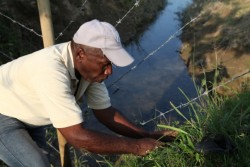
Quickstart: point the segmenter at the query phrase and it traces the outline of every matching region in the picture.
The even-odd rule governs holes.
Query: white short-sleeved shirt
[[[93,83],[91,84],[82,78],[79,82],[75,76],[73,59],[70,44],[70,42],[67,42],[46,48],[28,55],[19,58],[0,67],[0,112],[1,114],[16,118],[25,123],[36,126],[52,124],[54,127],[59,128],[66,127],[80,123],[83,121],[81,110],[77,102],[82,100],[83,94],[86,94],[87,103],[90,108],[97,109],[104,109],[111,106],[107,89],[104,83]],[[79,87],[75,95],[77,83]]]

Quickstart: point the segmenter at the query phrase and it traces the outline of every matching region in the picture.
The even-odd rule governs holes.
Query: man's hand
[[[162,145],[162,143],[156,140],[148,138],[144,138],[142,139],[138,139],[136,143],[136,152],[133,154],[140,156],[145,156],[150,152],[158,148],[158,147]]]
[[[140,156],[144,156],[146,155],[151,151],[159,147],[162,143],[154,139],[148,138],[136,139],[120,137],[103,133],[89,129],[84,128],[81,124],[77,124],[69,127],[64,128],[60,128],[58,129],[69,143],[70,144],[76,148],[83,149],[85,149],[91,152],[99,154],[132,154]]]
[[[150,133],[150,137],[154,139],[158,140],[162,142],[172,142],[177,137],[178,133],[177,131],[167,130],[161,130],[163,131],[158,131],[152,132]]]

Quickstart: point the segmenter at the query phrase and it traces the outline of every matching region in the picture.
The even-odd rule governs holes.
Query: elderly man
[[[112,74],[112,64],[119,66],[126,66],[132,63],[133,59],[123,48],[120,41],[118,33],[113,26],[108,23],[95,20],[83,24],[75,34],[72,41],[52,46],[19,58],[0,67],[0,132],[0,159],[10,166],[16,167],[21,166],[32,167],[30,166],[42,167],[49,166],[48,160],[44,154],[42,148],[45,142],[44,131],[41,127],[51,124],[58,129],[68,142],[76,148],[80,148],[85,149],[91,152],[103,154],[117,154],[130,153],[142,156],[155,149],[161,144],[158,140],[160,138],[171,141],[175,136],[175,132],[164,131],[148,132],[130,122],[119,112],[111,106],[110,100],[107,89],[103,82],[108,76]],[[115,132],[126,137],[119,137],[87,129],[82,125],[83,119],[81,110],[78,104],[82,99],[85,94],[88,107],[92,109],[95,115],[99,121]]]

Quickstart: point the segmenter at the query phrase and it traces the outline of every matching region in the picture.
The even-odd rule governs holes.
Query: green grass
[[[173,129],[178,130],[180,134],[174,143],[166,143],[164,146],[144,157],[139,157],[131,155],[121,155],[116,162],[112,163],[106,160],[107,166],[114,167],[128,167],[126,166],[135,167],[205,167],[222,167],[235,166],[244,167],[250,165],[250,134],[249,136],[250,128],[250,91],[245,91],[233,97],[221,97],[216,95],[211,98],[208,97],[203,99],[202,103],[193,103],[190,107],[191,118],[187,118],[176,109],[176,107],[172,104],[178,114],[180,114],[186,121],[182,123],[175,123],[171,126],[160,124],[158,128]],[[223,134],[232,140],[236,148],[232,153],[223,153],[205,154],[195,151],[195,144],[200,141],[205,136],[211,135],[212,134]]]
[[[78,166],[88,166],[89,162],[88,159],[90,158],[95,161],[98,166],[113,167],[191,167],[247,167],[250,163],[250,134],[249,136],[250,128],[250,91],[246,90],[232,97],[219,96],[215,93],[211,96],[204,96],[198,101],[192,103],[189,107],[189,116],[184,116],[188,114],[181,113],[174,104],[171,104],[177,113],[183,118],[184,122],[174,122],[170,125],[166,125],[162,123],[158,125],[158,129],[169,129],[178,131],[179,135],[175,141],[171,143],[165,143],[163,146],[144,157],[142,157],[131,155],[118,155],[114,157],[109,156],[93,155],[89,153],[81,153],[74,156],[74,163]],[[236,149],[230,153],[220,153],[206,154],[195,151],[195,145],[202,140],[203,137],[216,134],[221,134],[229,138],[233,143]],[[191,100],[182,92],[189,102]]]

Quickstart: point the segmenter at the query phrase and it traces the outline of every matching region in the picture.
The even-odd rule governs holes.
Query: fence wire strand
[[[2,51],[0,51],[0,54],[6,58],[9,60],[7,61],[11,61],[15,58],[13,58]]]
[[[62,37],[64,34],[75,21],[78,16],[80,15],[80,10],[81,12],[87,2],[89,1],[87,0],[85,0],[82,4],[80,8],[79,9],[79,13],[74,16],[72,20],[70,20],[68,24],[65,27],[60,33],[58,33],[57,37],[55,39],[56,42],[60,37]],[[0,14],[0,15],[11,21],[15,24],[17,24],[23,28],[31,32],[40,37],[42,37],[42,35],[37,32],[33,29],[26,26],[18,21],[17,21],[10,17],[5,14],[4,15],[1,11]],[[115,26],[116,28],[119,24],[123,23],[122,22],[134,8],[139,6],[142,0],[136,0],[134,4],[126,13],[122,18],[117,21],[116,20],[116,24]]]
[[[82,4],[80,8],[79,9],[79,13],[72,18],[74,19],[70,20],[70,21],[67,25],[58,35],[55,39],[56,42],[60,37],[62,37],[63,36],[65,31],[75,22],[76,18],[80,15],[80,10],[81,12],[88,0],[85,0]]]
[[[120,76],[113,82],[107,87],[109,88],[113,86],[129,73],[135,69],[139,66],[145,61],[152,56],[179,34],[182,30],[195,21],[203,14],[201,13],[194,18],[193,18],[183,26],[174,33],[164,42],[156,49],[147,55],[140,61],[126,72]],[[218,88],[223,86],[249,73],[250,73],[250,70],[248,70],[237,76],[232,78],[224,83],[221,84],[208,91],[206,91],[202,94],[192,99],[188,102],[184,104],[181,104],[175,108],[179,109],[188,106],[192,103],[204,96],[206,96],[211,92]],[[42,38],[42,35],[36,32],[34,29],[30,28],[8,16],[0,12],[0,15],[9,20],[13,23],[18,25],[32,33]],[[136,0],[134,4],[126,13],[122,18],[117,21],[115,27],[122,23],[122,22],[134,8],[139,6],[142,0]],[[144,125],[159,118],[160,117],[164,116],[168,113],[175,110],[176,109],[171,109],[167,111],[163,112],[158,111],[161,113],[153,118],[143,122],[140,122],[141,125]],[[65,32],[71,25],[71,24],[75,22],[75,20],[80,13],[80,11],[68,24],[58,35],[55,40],[57,40],[62,36],[63,36]],[[4,56],[6,58],[10,60],[13,60],[13,58],[9,56],[5,53],[1,51],[0,50],[0,54]],[[85,0],[79,9],[81,11],[87,2],[89,0]]]
[[[182,31],[183,29],[196,20],[203,14],[201,12],[199,15],[194,18],[193,18],[183,26],[179,29],[173,34],[164,42],[156,49],[147,55],[140,61],[127,71],[116,79],[116,80],[111,83],[108,87],[109,88],[113,86],[129,73],[135,69],[139,66],[145,61],[152,56],[168,43],[174,38],[176,37],[178,33]]]
[[[249,68],[248,70],[240,74],[235,77],[234,77],[223,83],[215,87],[210,90],[204,92],[199,96],[196,97],[192,99],[188,102],[183,104],[181,104],[175,107],[176,109],[180,109],[188,106],[191,104],[204,96],[210,95],[209,94],[209,93],[215,90],[228,84],[229,83],[230,83],[239,78],[242,77],[247,74],[250,73],[250,72]],[[150,122],[154,121],[159,118],[166,115],[167,114],[173,111],[175,111],[175,109],[173,108],[164,112],[160,112],[162,113],[160,114],[159,115],[152,118],[146,121],[142,122],[140,122],[141,125],[145,125]]]
[[[37,36],[41,37],[42,39],[42,35],[38,33],[33,29],[28,27],[21,23],[6,15],[1,12],[0,11],[0,15],[11,21],[15,24],[16,24],[29,31]]]
[[[139,6],[140,5],[140,1],[142,0],[136,0],[134,4],[127,12],[122,18],[117,21],[116,22],[115,28],[116,27],[120,24],[121,24],[125,17],[126,19],[127,16],[134,8]]]

